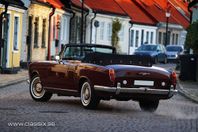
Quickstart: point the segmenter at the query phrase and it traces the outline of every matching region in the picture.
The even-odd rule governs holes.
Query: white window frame
[[[153,39],[154,41],[153,36],[154,38],[154,32],[152,30],[150,33],[150,43],[153,44]]]
[[[66,16],[63,16],[61,22],[61,41],[66,41],[67,39],[67,35],[68,23],[67,25],[68,21]]]
[[[178,45],[179,39],[179,34],[177,32],[175,35],[175,45]]]
[[[110,21],[107,25],[107,41],[110,41],[111,43],[112,31],[112,23]]]
[[[135,30],[133,28],[130,33],[130,47],[135,47],[135,38],[134,40],[135,36]]]
[[[100,40],[104,41],[102,40],[104,40],[104,36],[105,34],[104,35],[105,31],[104,33],[105,29],[105,22],[103,21],[101,22],[100,23]]]
[[[20,20],[20,16],[16,14],[14,16],[13,22],[14,20],[14,24],[13,31],[14,29],[13,34],[13,44],[12,47],[13,45],[12,49],[14,53],[18,53],[19,51],[19,32]],[[16,16],[18,18],[18,22],[17,29],[18,33],[17,34],[17,42],[16,47],[18,48],[14,49],[15,45],[15,20]]]
[[[9,20],[8,27],[9,25],[8,34],[7,41],[8,39],[7,44],[8,44],[7,47],[8,45],[7,50],[7,59],[6,66],[9,67],[10,59],[10,53],[9,55],[10,51],[9,53],[10,49],[10,32],[12,17],[11,16],[11,12],[9,11],[6,13],[9,14]]]
[[[135,46],[136,48],[139,47],[140,37],[140,31],[139,30],[135,30]]]
[[[149,43],[150,41],[149,40],[149,35],[150,37],[149,33],[150,35],[149,31],[146,31],[146,39],[144,43]]]
[[[119,33],[120,41],[124,41],[124,28],[125,28],[123,24],[121,27],[121,29]]]

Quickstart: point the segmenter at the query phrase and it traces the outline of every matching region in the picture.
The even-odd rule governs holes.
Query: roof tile
[[[137,23],[143,24],[154,25],[156,24],[156,21],[150,17],[142,10],[141,9],[141,8],[136,5],[133,1],[129,0],[115,0],[122,8],[130,17],[132,20],[132,22]]]

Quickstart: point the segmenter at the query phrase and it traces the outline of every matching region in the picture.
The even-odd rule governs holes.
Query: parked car
[[[167,49],[166,55],[167,53],[167,59],[170,60],[177,60],[179,56],[179,55],[184,53],[184,49],[183,46],[179,45],[169,45],[167,46],[166,47],[166,51]]]
[[[159,62],[167,63],[167,59],[166,50],[164,46],[165,45],[157,44],[144,44],[140,46],[134,53],[135,55],[150,56],[151,56],[153,60],[153,64],[154,62],[155,64]]]
[[[30,83],[29,88],[31,97],[36,101],[47,101],[51,98],[52,94],[57,94],[60,96],[71,96],[80,97],[81,102],[83,107],[90,109],[95,109],[101,100],[107,100],[114,99],[122,101],[134,100],[139,102],[139,104],[142,110],[150,111],[154,111],[157,109],[160,99],[169,99],[177,92],[176,87],[176,76],[175,72],[156,67],[137,66],[133,65],[117,64],[116,59],[114,55],[121,56],[116,54],[116,50],[114,47],[90,44],[70,44],[65,46],[60,55],[55,58],[58,60],[52,61],[46,61],[34,62],[29,65],[29,75]],[[107,66],[105,61],[104,65],[101,64],[102,59],[110,62]],[[111,59],[112,55],[114,58]]]

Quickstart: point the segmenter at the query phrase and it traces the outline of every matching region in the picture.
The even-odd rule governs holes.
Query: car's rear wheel
[[[159,100],[151,100],[153,101],[149,100],[147,101],[139,101],[139,103],[141,110],[149,112],[153,112],[157,110],[159,104]]]
[[[33,99],[33,100],[37,101],[46,102],[44,101],[49,101],[52,96],[52,93],[50,93],[46,91],[45,90],[43,87],[41,82],[39,76],[34,76],[31,81],[30,84],[30,94]]]
[[[100,101],[100,100],[95,94],[93,89],[88,81],[86,81],[82,84],[81,89],[81,102],[84,108],[91,109],[95,109],[98,105]]]

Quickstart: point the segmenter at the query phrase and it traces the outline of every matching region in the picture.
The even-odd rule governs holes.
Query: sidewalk
[[[26,70],[21,70],[16,74],[0,74],[0,88],[6,87],[7,86],[16,84],[24,81],[28,79],[28,71]]]
[[[198,103],[198,80],[197,82],[193,81],[187,81],[189,80],[185,81],[181,81],[179,78],[180,71],[178,70],[176,70],[177,78],[177,87],[180,94],[194,102]]]
[[[197,103],[198,103],[198,82],[190,81],[180,81],[178,78],[178,87],[179,93],[193,101]]]

